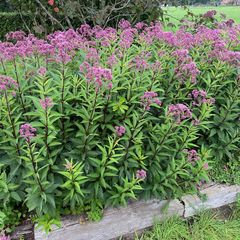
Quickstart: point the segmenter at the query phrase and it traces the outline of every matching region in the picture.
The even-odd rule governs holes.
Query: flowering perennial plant
[[[164,198],[179,197],[185,192],[194,192],[209,179],[207,172],[211,163],[220,162],[226,165],[239,160],[240,142],[239,118],[240,96],[239,66],[240,26],[232,24],[221,24],[214,28],[200,26],[193,30],[182,28],[175,32],[166,32],[158,22],[148,25],[139,22],[135,27],[125,20],[120,22],[119,29],[96,27],[92,28],[86,24],[76,30],[58,31],[51,34],[45,39],[39,39],[31,34],[27,35],[22,32],[8,33],[6,42],[0,42],[0,175],[6,176],[4,184],[0,180],[0,189],[4,188],[0,195],[0,201],[15,208],[21,206],[40,215],[45,214],[53,215],[67,211],[75,214],[82,206],[102,206],[126,204],[130,198],[153,197]],[[203,17],[211,18],[215,13],[208,13]],[[49,1],[49,5],[54,5],[55,1]]]

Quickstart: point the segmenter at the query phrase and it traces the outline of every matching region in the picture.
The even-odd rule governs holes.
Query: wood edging
[[[101,221],[97,222],[87,222],[83,223],[80,216],[67,216],[63,218],[61,222],[62,224],[61,228],[54,226],[52,231],[47,235],[41,230],[35,228],[35,240],[65,240],[69,239],[74,240],[105,240],[116,239],[122,236],[130,235],[143,230],[152,226],[155,221],[163,220],[170,216],[177,215],[186,218],[194,215],[204,209],[213,209],[236,202],[237,195],[240,191],[240,186],[236,185],[216,184],[212,183],[205,186],[205,188],[200,191],[201,195],[206,195],[207,199],[203,202],[198,195],[186,195],[179,200],[175,199],[170,201],[153,199],[145,201],[137,201],[132,203],[125,207],[115,208],[109,208],[104,211],[104,215]],[[168,205],[167,211],[163,211],[167,203]]]

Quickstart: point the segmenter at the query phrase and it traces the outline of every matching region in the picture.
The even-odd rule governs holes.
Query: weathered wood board
[[[207,198],[206,201],[202,201],[197,195],[188,195],[183,197],[181,202],[177,200],[171,200],[166,212],[162,211],[168,201],[161,201],[156,199],[145,201],[138,201],[130,204],[126,207],[123,207],[105,210],[103,219],[98,222],[87,222],[84,224],[80,224],[80,216],[69,216],[62,219],[62,227],[60,228],[54,227],[53,231],[47,236],[42,230],[35,229],[35,240],[69,240],[67,239],[76,240],[107,240],[116,239],[121,236],[131,235],[153,225],[154,221],[162,220],[169,216],[176,215],[184,217],[190,217],[199,212],[199,210],[217,208],[234,202],[238,193],[240,193],[240,186],[234,185],[224,185],[211,183],[205,186],[201,193],[206,194]]]
[[[182,200],[184,202],[185,206],[184,217],[189,217],[194,215],[198,212],[203,209],[212,209],[216,208],[232,203],[236,201],[237,194],[240,193],[240,186],[236,185],[228,185],[216,184],[214,185],[206,188],[200,191],[202,194],[206,194],[207,198],[206,201],[202,201],[197,195],[188,195],[183,197]]]
[[[66,219],[62,221],[62,228],[58,229],[54,229],[47,237],[44,232],[37,230],[35,232],[35,239],[38,240],[69,240],[67,239],[76,240],[104,240],[113,239],[119,237],[123,235],[130,234],[145,228],[152,226],[155,220],[162,220],[168,216],[177,215],[183,215],[184,208],[182,204],[177,200],[172,200],[167,211],[163,213],[163,209],[167,201],[151,200],[148,201],[140,201],[133,203],[126,207],[122,207],[118,209],[107,209],[102,220],[98,222],[88,222],[83,225],[79,224],[79,217],[74,217],[70,219]]]

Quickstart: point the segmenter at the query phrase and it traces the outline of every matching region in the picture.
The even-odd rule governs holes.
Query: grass
[[[178,217],[174,217],[170,218],[165,221],[158,223],[153,227],[152,231],[147,232],[140,237],[136,237],[135,240],[240,240],[240,216],[233,214],[229,219],[223,219],[222,216],[218,215],[220,213],[212,213],[208,211],[199,214],[198,216],[193,218],[188,221]]]
[[[190,10],[195,14],[201,14],[206,12],[210,10],[216,10],[218,13],[219,18],[221,13],[225,14],[227,18],[231,18],[235,20],[236,23],[240,23],[240,6],[220,6],[216,7],[208,6],[202,6],[200,7],[189,7]],[[175,23],[173,24],[178,24],[178,21],[174,18],[181,19],[182,19],[186,13],[186,10],[182,7],[165,7],[164,10],[167,10],[169,15],[173,17],[169,17],[171,22]]]

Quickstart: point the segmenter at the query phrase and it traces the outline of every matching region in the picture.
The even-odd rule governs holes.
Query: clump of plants
[[[183,28],[175,32],[165,32],[159,22],[153,23],[149,26],[141,22],[133,26],[126,20],[119,22],[119,29],[96,27],[91,28],[87,23],[76,30],[58,31],[51,34],[45,39],[39,39],[31,34],[27,35],[21,31],[8,33],[6,42],[0,42],[0,62],[1,66],[0,85],[0,197],[3,207],[22,208],[39,216],[45,215],[47,219],[65,213],[78,213],[85,209],[89,218],[95,220],[100,218],[104,207],[126,204],[132,199],[156,197],[162,199],[176,198],[187,192],[193,193],[199,190],[208,179],[209,164],[219,162],[228,164],[239,161],[239,75],[238,71],[240,56],[238,51],[240,28],[234,25],[223,25],[216,29],[200,26],[193,34]]]

